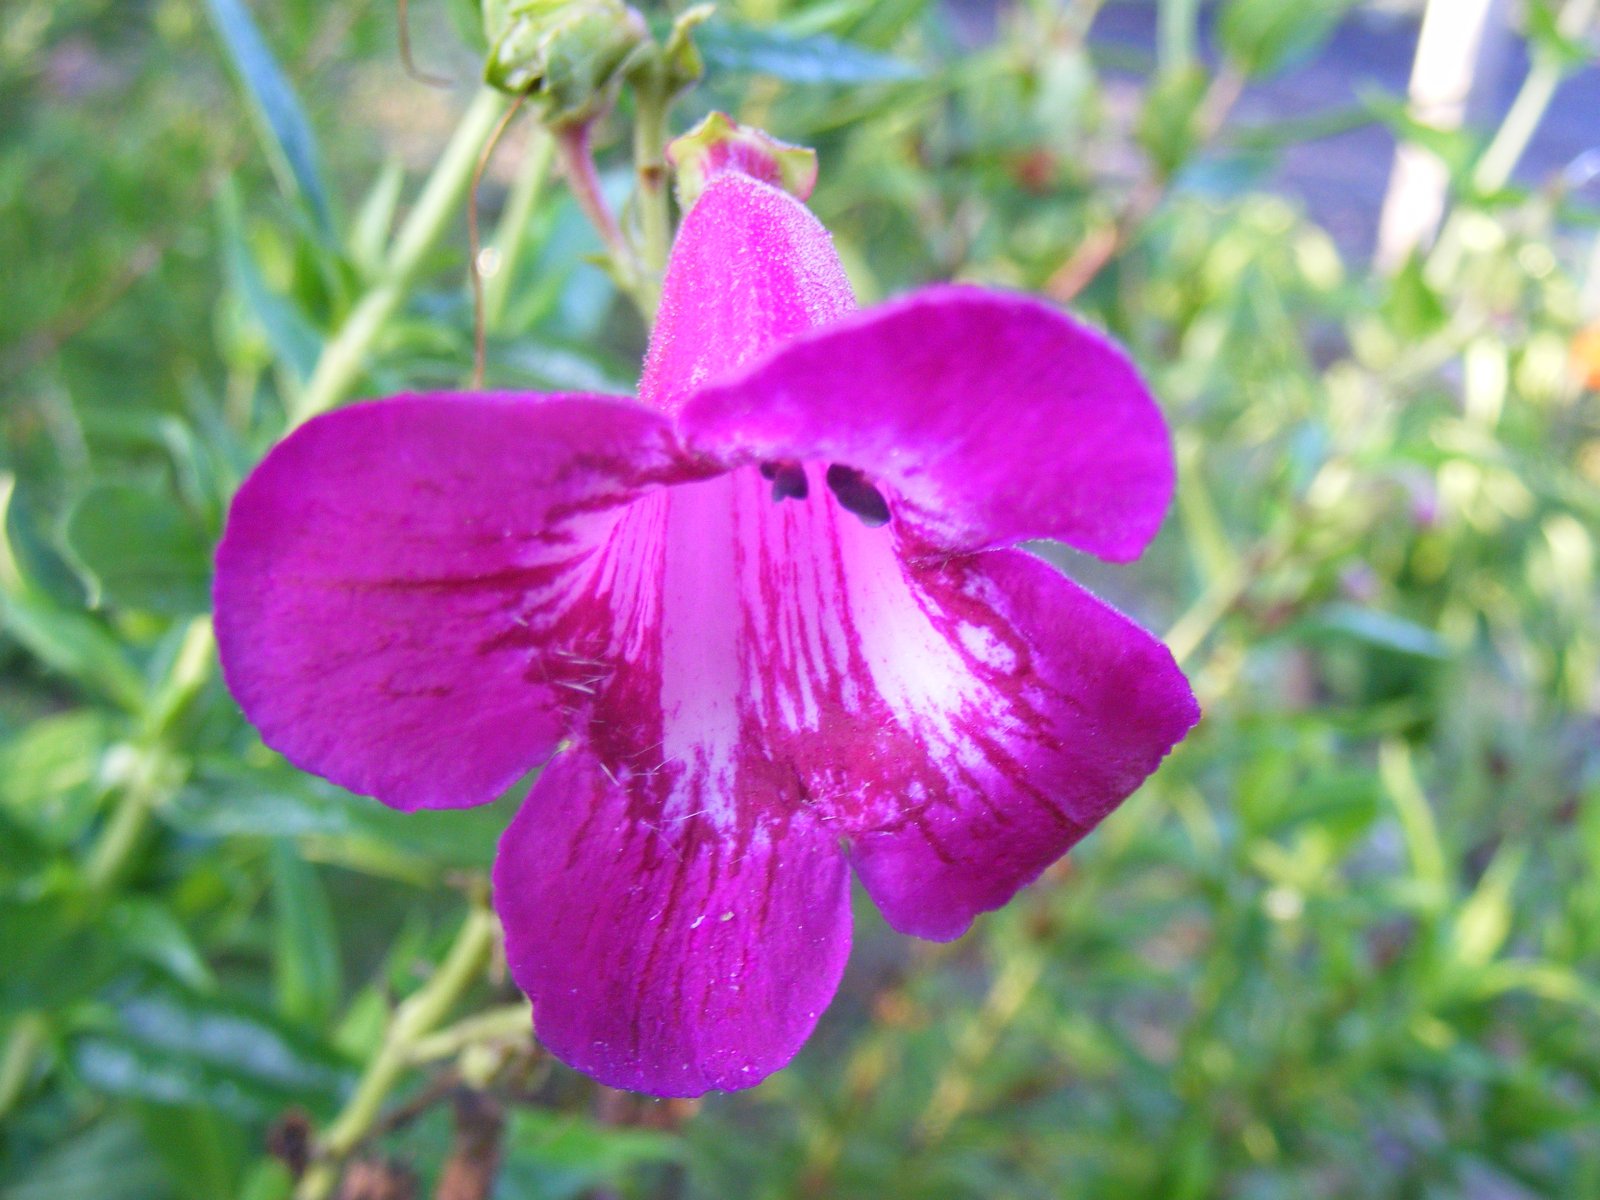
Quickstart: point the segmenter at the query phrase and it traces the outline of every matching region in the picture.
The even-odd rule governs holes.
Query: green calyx
[[[757,128],[740,125],[721,112],[712,112],[697,127],[671,142],[666,153],[675,170],[679,204],[687,212],[713,178],[724,171],[734,170],[780,188],[803,200],[809,196],[815,184],[818,170],[815,150],[786,143]]]
[[[490,49],[484,76],[489,85],[515,95],[530,95],[543,103],[545,124],[556,129],[582,124],[603,113],[613,103],[618,82],[652,46],[647,25],[638,12],[617,0],[484,0],[484,21]]]

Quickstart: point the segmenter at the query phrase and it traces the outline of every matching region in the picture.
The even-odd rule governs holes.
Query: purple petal
[[[780,189],[730,171],[713,179],[685,218],[675,240],[640,389],[641,400],[673,413],[696,387],[740,367],[774,345],[853,311],[854,298],[828,233],[804,205]]]
[[[215,596],[217,634],[228,685],[265,740],[300,766],[399,808],[464,806],[488,801],[552,753],[575,708],[585,706],[593,693],[587,647],[610,634],[610,613],[596,578],[615,567],[601,550],[624,505],[655,485],[686,477],[668,421],[648,408],[612,397],[406,396],[340,410],[307,423],[272,451],[237,493],[218,555]]]
[[[632,639],[626,651],[601,654],[616,667],[599,681],[586,742],[611,778],[633,796],[637,811],[699,816],[732,838],[755,824],[811,814],[839,836],[854,838],[857,868],[896,926],[928,937],[956,937],[977,912],[1000,905],[1131,792],[1197,718],[1190,690],[1163,646],[1037,559],[1011,550],[917,564],[903,560],[891,529],[871,527],[841,504],[812,463],[802,490],[786,469],[780,491],[753,466],[646,497],[627,511],[613,541],[631,561],[651,561],[650,586],[633,589],[615,624]]]
[[[920,668],[904,664],[916,690],[888,696],[880,730],[853,745],[838,745],[813,786],[825,790],[831,777],[855,780],[859,790],[837,804],[829,817],[852,835],[854,868],[892,926],[903,932],[942,941],[960,937],[976,914],[997,908],[1064,853],[1140,784],[1200,717],[1186,681],[1164,645],[1038,559],[1021,551],[999,551],[919,571],[915,583],[920,611],[945,642],[929,645]],[[897,624],[907,619],[886,605],[875,620]]]
[[[961,287],[940,287],[849,318],[787,344],[739,378],[710,386],[684,405],[679,426],[692,447],[728,463],[789,459],[835,463],[856,469],[886,489],[897,528],[921,549],[970,550],[1009,545],[1028,538],[1051,537],[1119,562],[1137,557],[1161,523],[1173,486],[1172,451],[1163,418],[1126,356],[1106,338],[1036,300]]]
[[[559,1059],[609,1085],[668,1097],[750,1087],[791,1060],[835,992],[848,954],[850,933],[848,869],[835,841],[809,817],[746,822],[737,832],[722,828],[708,815],[642,803],[611,781],[604,766],[581,744],[552,761],[502,840],[494,871],[495,904],[503,922],[511,976],[532,999],[538,1037]]]

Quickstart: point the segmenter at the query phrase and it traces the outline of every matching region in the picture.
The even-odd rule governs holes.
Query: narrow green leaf
[[[249,95],[271,159],[286,189],[303,197],[321,232],[331,241],[334,233],[327,196],[322,182],[315,139],[299,101],[242,0],[207,0],[207,10]]]
[[[3,539],[0,543],[0,585],[9,590],[36,593],[69,608],[87,605],[87,594],[83,582],[47,536],[34,506],[29,499],[26,486],[9,473],[0,473],[0,511],[4,511]]]
[[[1310,625],[1311,630],[1344,635],[1373,646],[1405,655],[1441,660],[1451,657],[1449,647],[1434,631],[1397,615],[1348,603],[1337,602],[1327,605],[1311,618]]]
[[[1450,941],[1458,963],[1468,968],[1481,968],[1490,963],[1503,947],[1511,929],[1512,913],[1512,893],[1525,860],[1525,850],[1519,846],[1510,846],[1498,852],[1472,893],[1457,912]]]
[[[545,1195],[558,1188],[557,1194],[576,1195],[593,1188],[620,1183],[631,1170],[648,1163],[672,1162],[686,1154],[682,1141],[663,1133],[648,1130],[607,1128],[582,1117],[541,1110],[520,1109],[514,1114],[507,1142],[509,1150],[504,1169],[503,1189],[510,1195]]]
[[[795,36],[765,27],[713,22],[701,28],[695,40],[708,66],[722,72],[764,74],[787,82],[804,85],[840,85],[894,82],[918,78],[922,73],[916,66],[826,34]]]
[[[128,485],[109,485],[92,489],[76,505],[68,521],[67,537],[71,550],[99,586],[100,600],[115,607],[145,610],[170,615],[188,615],[209,609],[210,547],[205,536],[174,500]]]
[[[1216,37],[1224,53],[1248,75],[1270,74],[1309,57],[1318,51],[1353,5],[1355,0],[1228,0],[1217,18]]]
[[[106,697],[130,711],[138,711],[144,704],[146,682],[102,623],[88,615],[64,610],[47,601],[0,592],[0,626],[49,668],[61,673],[86,690]]]
[[[163,819],[184,832],[213,837],[256,836],[326,839],[328,850],[341,848],[358,858],[362,848],[405,855],[412,864],[479,866],[490,858],[506,817],[497,804],[464,811],[400,813],[293,769],[278,760],[262,766],[218,758],[203,760],[191,784],[160,811]],[[521,795],[525,788],[512,788],[513,794]]]
[[[1380,747],[1379,766],[1380,777],[1395,807],[1405,839],[1415,878],[1423,887],[1430,902],[1436,905],[1444,903],[1448,885],[1447,861],[1432,808],[1417,776],[1409,746],[1398,740],[1389,740]]]
[[[274,924],[274,975],[281,1012],[318,1028],[327,1025],[339,1002],[340,972],[337,936],[328,899],[315,869],[303,860],[291,840],[280,838],[272,841],[269,852],[273,894]]]
[[[134,1123],[120,1119],[95,1123],[80,1131],[64,1132],[61,1140],[9,1181],[0,1182],[0,1200],[156,1200],[169,1195],[159,1167],[144,1152],[144,1139]]]
[[[120,901],[110,913],[108,924],[122,949],[128,956],[139,959],[163,971],[179,982],[197,990],[208,989],[215,984],[214,977],[202,954],[176,916],[158,900],[144,898],[130,898]]]
[[[0,945],[6,949],[6,969],[0,972],[0,1012],[16,1012],[59,1007],[83,998],[101,987],[115,971],[122,953],[113,933],[94,918],[93,907],[85,895],[64,888],[41,895],[0,897]]]
[[[97,779],[101,761],[112,739],[112,723],[104,711],[87,708],[39,718],[0,745],[0,804],[45,843],[65,848],[82,835],[93,819],[99,803]]]
[[[351,258],[369,278],[378,276],[384,268],[389,241],[405,178],[403,167],[396,158],[387,160],[359,208],[350,233],[349,246]]]
[[[174,1106],[140,1103],[133,1106],[149,1147],[180,1195],[190,1200],[211,1200],[236,1194],[236,1184],[243,1162],[246,1144],[243,1129],[207,1106]]]
[[[259,324],[275,357],[302,384],[310,378],[322,353],[322,339],[311,322],[297,306],[269,286],[244,236],[237,195],[226,187],[219,195],[218,208],[224,251],[231,279]]]
[[[118,1004],[116,1028],[79,1037],[70,1049],[73,1068],[93,1087],[109,1094],[166,1104],[209,1106],[242,1119],[266,1120],[293,1105],[324,1113],[334,1108],[353,1080],[349,1065],[327,1048],[309,1041],[304,1033],[236,998],[198,994],[166,985],[142,991]]]

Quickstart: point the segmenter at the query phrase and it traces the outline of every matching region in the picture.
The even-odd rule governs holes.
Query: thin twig
[[[409,9],[408,0],[396,0],[398,36],[398,47],[403,67],[408,75],[419,82],[435,88],[447,88],[451,86],[449,79],[420,70],[413,57],[409,26]]]

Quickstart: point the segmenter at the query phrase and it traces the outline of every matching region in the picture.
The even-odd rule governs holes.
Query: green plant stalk
[[[437,971],[423,987],[400,1005],[379,1051],[367,1065],[351,1097],[320,1141],[318,1157],[305,1174],[295,1192],[296,1200],[327,1200],[338,1181],[341,1163],[372,1130],[391,1091],[413,1059],[416,1046],[430,1034],[487,966],[497,935],[497,921],[487,908],[474,906]]]
[[[526,233],[547,181],[554,154],[554,140],[542,129],[535,133],[496,229],[492,244],[500,257],[495,271],[484,283],[484,319],[488,329],[495,330],[503,319],[512,280],[526,240]]]
[[[45,1042],[47,1027],[44,1017],[37,1013],[23,1013],[16,1018],[8,1035],[4,1051],[0,1055],[0,1116],[8,1114],[22,1096],[32,1075],[34,1063]]]
[[[1474,188],[1481,193],[1497,191],[1507,183],[1541,122],[1559,84],[1570,70],[1552,54],[1535,60],[1496,134],[1477,165],[1473,178]],[[1565,37],[1580,37],[1594,20],[1600,0],[1569,0],[1558,18],[1558,29]]]
[[[568,186],[579,208],[599,235],[608,253],[614,278],[620,288],[634,303],[648,324],[653,323],[656,301],[655,289],[645,280],[642,264],[603,195],[591,147],[589,126],[581,124],[555,131],[556,148]]]
[[[1163,71],[1181,71],[1190,68],[1195,62],[1196,33],[1199,13],[1199,0],[1160,0],[1158,12],[1157,50],[1160,67]]]
[[[416,1041],[411,1048],[410,1062],[414,1064],[438,1060],[458,1054],[470,1046],[486,1043],[530,1039],[533,1033],[532,1007],[529,1003],[523,1002],[492,1009],[466,1017],[445,1029]]]
[[[670,100],[663,86],[637,92],[633,145],[637,185],[637,203],[641,240],[641,259],[653,287],[659,290],[659,279],[665,267],[670,249],[671,231],[668,186],[669,173],[665,155],[668,128],[667,121]]]
[[[373,343],[409,294],[426,257],[435,249],[461,205],[484,145],[509,101],[500,92],[484,87],[471,102],[396,237],[379,278],[358,301],[336,334],[325,346],[308,383],[290,415],[294,426],[339,404],[354,386]]]
[[[1500,191],[1510,179],[1544,117],[1558,86],[1570,71],[1557,57],[1547,55],[1536,58],[1500,125],[1472,173],[1472,189],[1479,195]],[[1462,257],[1458,210],[1453,213],[1426,264],[1428,277],[1435,282],[1453,278]],[[1600,7],[1600,0],[1570,0],[1558,18],[1558,30],[1566,37],[1580,37],[1593,22]]]
[[[1564,72],[1550,61],[1541,61],[1531,70],[1508,110],[1503,122],[1477,165],[1472,177],[1474,189],[1481,194],[1495,192],[1505,186],[1542,120]]]

